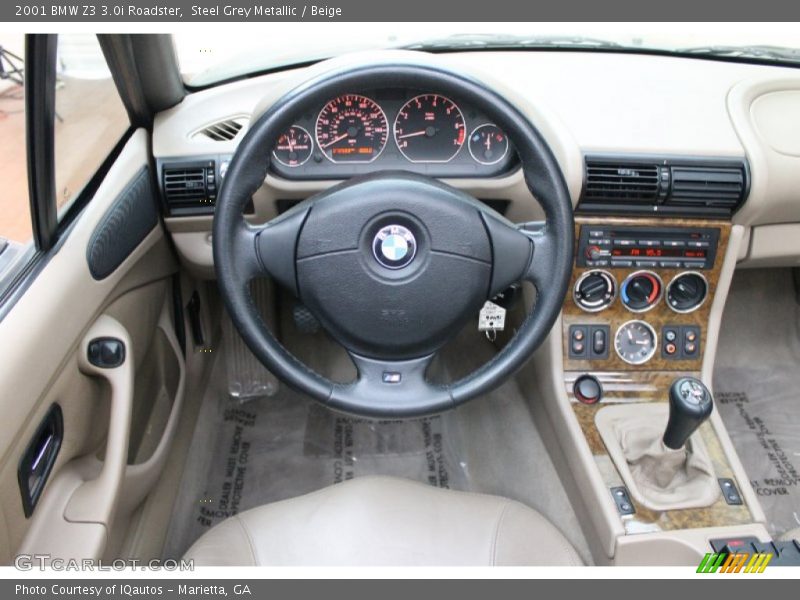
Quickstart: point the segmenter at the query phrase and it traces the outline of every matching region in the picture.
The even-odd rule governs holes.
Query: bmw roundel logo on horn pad
[[[373,241],[373,253],[377,261],[382,265],[391,269],[400,269],[411,263],[417,251],[416,239],[409,229],[400,225],[389,225],[380,229]]]

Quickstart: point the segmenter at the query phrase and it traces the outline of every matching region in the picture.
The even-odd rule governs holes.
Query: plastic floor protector
[[[591,559],[580,527],[516,384],[512,382],[491,395],[443,415],[402,421],[384,421],[358,418],[331,411],[283,385],[274,396],[242,403],[230,398],[227,388],[225,352],[219,355],[199,415],[188,460],[171,521],[163,556],[181,557],[192,543],[210,528],[230,516],[253,507],[302,495],[354,477],[375,474],[403,477],[439,487],[501,495],[524,502],[540,511],[561,529],[587,562]],[[328,352],[323,340],[303,341],[316,354]],[[464,358],[457,355],[453,360],[463,364]]]
[[[770,269],[737,271],[725,310],[714,373],[714,387],[716,404],[767,517],[767,527],[775,538],[800,525],[800,309],[796,303],[790,269]]]

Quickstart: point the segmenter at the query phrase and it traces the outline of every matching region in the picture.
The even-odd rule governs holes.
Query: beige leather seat
[[[202,536],[185,555],[199,565],[247,566],[260,565],[578,565],[582,562],[572,546],[554,526],[537,512],[519,503],[505,498],[439,489],[420,483],[389,477],[363,477],[343,483],[300,497],[255,508],[225,520]]]

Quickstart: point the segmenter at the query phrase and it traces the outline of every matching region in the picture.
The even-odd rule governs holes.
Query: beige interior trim
[[[743,268],[788,267],[795,267],[800,266],[800,222],[757,226],[752,228],[749,249],[745,259],[739,266]],[[800,192],[798,192],[797,201],[800,204]]]
[[[77,469],[64,468],[60,470],[57,477],[52,477],[37,507],[24,539],[15,554],[37,555],[42,554],[65,560],[73,559],[80,560],[86,558],[100,558],[108,540],[108,529],[106,523],[96,522],[71,522],[64,519],[65,505],[77,489],[86,482]]]
[[[179,377],[175,396],[172,400],[172,407],[166,425],[155,449],[149,458],[144,462],[127,465],[122,483],[122,493],[120,499],[120,511],[127,515],[137,507],[151,490],[162,473],[172,447],[182,412],[186,385],[186,365],[175,334],[170,315],[171,303],[168,298],[164,304],[159,320],[158,327],[166,338],[173,353],[179,368]]]
[[[109,427],[102,469],[97,476],[84,482],[72,495],[63,513],[66,521],[111,524],[119,497],[127,460],[132,412],[134,378],[133,347],[127,330],[116,320],[103,314],[92,326],[85,336],[78,352],[79,369],[85,374],[107,380],[111,390]],[[113,338],[121,340],[125,347],[125,359],[120,366],[113,368],[100,368],[90,363],[86,349],[94,338]]]
[[[738,225],[732,225],[725,256],[722,263],[710,312],[702,364],[702,380],[713,393],[712,379],[719,335],[725,306],[740,252],[741,246],[745,244],[745,227]]]
[[[561,449],[577,484],[583,505],[588,508],[588,517],[592,522],[585,525],[584,529],[591,525],[607,561],[614,556],[617,537],[625,535],[625,531],[610,492],[606,487],[588,444],[572,409],[563,384],[564,380],[561,318],[559,317],[547,338],[535,355],[533,361],[536,393],[532,395],[533,401],[543,403],[552,424]],[[595,560],[602,563],[602,558],[595,555]]]
[[[720,272],[712,306],[709,316],[701,378],[703,382],[713,394],[713,371],[725,305],[737,264],[737,259],[740,253],[740,247],[746,243],[745,233],[746,229],[741,225],[732,225],[725,257]],[[709,420],[717,435],[725,455],[734,474],[741,494],[752,515],[754,522],[765,523],[766,517],[726,429],[718,410],[714,410]]]
[[[723,527],[676,530],[668,533],[640,534],[620,537],[616,548],[614,565],[619,566],[674,566],[686,566],[697,567],[704,556],[711,548],[709,541],[715,539],[752,536],[765,543],[772,538],[760,523],[733,528]]]
[[[800,131],[800,78],[794,73],[783,74],[779,71],[769,71],[769,73],[745,79],[732,87],[727,97],[727,108],[731,121],[745,151],[750,165],[752,178],[748,200],[734,217],[734,222],[749,225],[757,225],[800,222],[800,156],[797,139],[792,139],[793,132]],[[782,123],[779,128],[774,125],[776,109]]]
[[[4,427],[0,429],[0,456],[4,461],[34,408],[30,403],[42,398],[74,348],[96,316],[98,310],[134,264],[163,238],[163,232],[157,227],[113,274],[101,281],[94,280],[89,272],[86,254],[89,240],[99,222],[136,172],[147,164],[147,132],[138,129],[128,142],[96,193],[94,199],[86,207],[70,233],[69,238],[38,275],[11,311],[0,323],[0,339],[14,340],[14,344],[0,344],[0,390],[15,390],[15,394],[5,394],[0,397],[0,411],[4,420]],[[34,355],[38,361],[29,362]]]
[[[94,455],[106,437],[110,413],[102,380],[84,375],[78,367],[82,341],[96,319],[117,299],[171,275],[177,266],[160,226],[156,226],[123,263],[107,278],[97,281],[90,274],[86,257],[86,248],[97,226],[134,176],[148,163],[148,133],[138,129],[130,138],[93,197],[70,229],[69,235],[0,324],[0,339],[13,339],[15,344],[0,344],[0,390],[14,390],[14,394],[0,394],[0,404],[5,426],[0,432],[0,475],[3,483],[1,491],[0,560],[6,564],[16,552],[45,552],[55,556],[81,558],[88,556],[99,557],[108,540],[106,525],[97,523],[72,523],[64,519],[66,503],[79,486],[99,473],[88,461],[72,461],[77,457]],[[16,483],[16,466],[34,431],[53,401],[61,404],[64,415],[65,437],[57,461],[32,518],[24,517]],[[134,339],[148,339],[137,327],[150,321],[151,306],[140,306],[131,322],[138,330],[129,332]],[[138,361],[144,348],[134,348],[130,356]],[[127,443],[120,451],[126,453]]]

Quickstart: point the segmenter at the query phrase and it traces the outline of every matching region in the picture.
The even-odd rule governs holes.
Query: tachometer
[[[323,154],[333,162],[371,162],[379,156],[386,144],[388,132],[388,124],[385,114],[379,105],[367,97],[354,94],[348,94],[337,97],[326,104],[318,115],[316,126],[316,141]]]
[[[311,136],[305,128],[294,125],[279,137],[273,150],[273,157],[282,164],[288,167],[297,167],[302,165],[311,157],[313,149],[313,142]]]
[[[400,151],[409,161],[417,163],[434,162],[439,163],[448,162],[454,158],[463,145],[466,137],[464,117],[457,105],[449,99],[437,94],[424,94],[411,99],[400,109],[394,124],[394,137]]]

